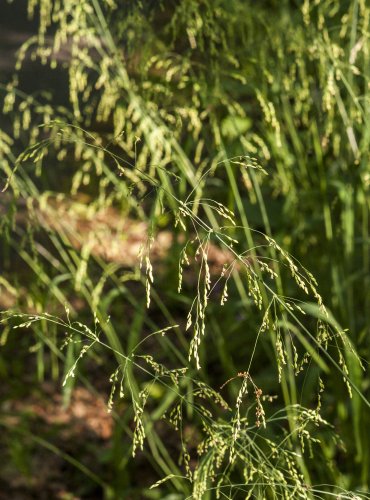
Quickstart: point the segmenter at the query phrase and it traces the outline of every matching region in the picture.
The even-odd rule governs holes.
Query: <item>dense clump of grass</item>
[[[287,2],[271,4],[276,20],[272,25],[268,8],[234,0],[146,4],[85,1],[60,3],[41,0],[29,2],[29,15],[39,17],[39,33],[20,48],[14,78],[4,86],[4,113],[10,120],[11,132],[0,132],[0,150],[6,208],[1,228],[4,247],[17,254],[30,270],[28,278],[12,275],[11,262],[0,284],[20,299],[16,309],[3,314],[3,343],[10,330],[32,328],[37,338],[38,377],[45,377],[45,357],[49,357],[52,375],[63,380],[66,403],[79,375],[88,377],[88,363],[100,360],[112,369],[106,407],[120,418],[119,398],[129,402],[126,432],[130,438],[132,455],[147,451],[158,481],[152,487],[161,499],[169,491],[191,498],[306,498],[334,496],[368,498],[369,450],[366,428],[370,405],[366,397],[369,318],[368,312],[369,240],[369,9],[364,2],[305,1],[298,9]],[[84,202],[89,221],[109,206],[124,217],[145,221],[148,230],[134,271],[94,253],[95,241],[60,223],[53,201],[68,202],[70,214],[77,214]],[[62,107],[42,96],[25,95],[21,88],[22,65],[31,57],[50,67],[50,71],[68,71],[69,102]],[[158,232],[164,228],[173,235],[171,255],[163,259],[165,271],[153,261],[153,246]],[[162,418],[177,433],[175,451],[168,450],[159,423]],[[106,495],[118,498],[127,490],[103,483]],[[342,450],[341,438],[349,448],[345,468],[336,457]],[[223,253],[223,264],[212,266],[213,249]],[[83,312],[78,311],[75,297],[83,299]],[[58,175],[69,170],[62,188]],[[63,50],[68,52],[68,65],[59,57]]]

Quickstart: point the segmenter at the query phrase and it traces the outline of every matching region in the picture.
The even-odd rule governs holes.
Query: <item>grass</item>
[[[78,468],[98,484],[104,497],[193,498],[369,498],[368,388],[369,278],[369,9],[364,1],[271,2],[258,5],[232,0],[149,4],[72,1],[59,4],[45,0],[29,3],[29,13],[38,19],[39,33],[19,51],[16,73],[4,85],[4,126],[0,136],[0,164],[3,172],[2,269],[1,287],[17,301],[13,308],[2,313],[4,349],[18,332],[34,334],[36,385],[50,378],[59,382],[67,406],[76,384],[97,384],[96,369],[106,381],[107,409],[113,413],[117,428],[109,463],[110,477],[101,477],[74,458]],[[99,240],[93,225],[108,208],[123,219],[134,219],[147,227],[135,267],[107,260],[96,250]],[[31,56],[53,72],[68,73],[69,99],[62,106],[57,104],[58,95],[26,94],[22,89],[22,69]],[[163,230],[172,236],[169,255],[154,258],[156,240]],[[153,486],[135,484],[135,464],[144,459]],[[92,231],[68,223],[68,217],[91,221]],[[110,225],[102,237],[113,240],[114,230]],[[63,61],[61,47],[68,53],[68,68]],[[50,443],[49,450],[68,456]]]

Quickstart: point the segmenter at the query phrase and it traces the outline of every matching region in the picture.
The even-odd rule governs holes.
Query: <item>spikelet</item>
[[[108,413],[111,413],[113,409],[114,404],[114,400],[116,389],[119,382],[119,397],[122,399],[124,396],[123,386],[124,378],[124,373],[121,366],[119,366],[111,375],[109,380],[111,384],[111,390],[108,401],[107,406]],[[120,379],[119,377],[120,371],[122,374]]]
[[[148,397],[148,393],[147,388],[139,392],[138,399],[133,398],[132,401],[133,403],[135,428],[134,432],[133,441],[132,456],[135,457],[137,449],[143,450],[144,442],[146,436],[145,431],[143,417],[144,419],[144,410],[146,402]]]
[[[201,266],[198,279],[197,296],[193,304],[195,307],[195,316],[193,337],[190,344],[189,353],[189,360],[193,357],[196,363],[197,369],[200,369],[199,348],[201,340],[205,333],[205,316],[208,303],[208,298],[211,287],[211,278],[208,260],[208,253],[209,233],[204,241],[200,242],[196,252],[196,257],[199,253],[201,256]],[[188,318],[187,327],[191,325],[192,318],[191,313],[192,309],[191,308]]]
[[[63,386],[65,386],[69,378],[74,378],[77,367],[78,364],[88,351],[94,346],[95,342],[92,342],[92,343],[84,345],[80,351],[80,352],[76,360],[72,366],[68,371],[63,381]]]
[[[262,295],[260,290],[260,286],[258,280],[251,267],[248,263],[245,267],[247,277],[248,287],[248,293],[250,297],[252,297],[253,300],[256,306],[261,310],[262,308]]]
[[[139,251],[139,268],[142,269],[145,262],[145,273],[146,279],[145,278],[146,299],[146,303],[148,309],[150,307],[151,297],[151,287],[154,281],[153,273],[153,269],[150,258],[150,253],[152,245],[154,241],[154,236],[152,232],[151,232],[148,237],[145,245],[141,245]]]
[[[178,293],[181,293],[182,288],[183,276],[183,271],[184,265],[190,266],[190,262],[186,251],[189,243],[188,241],[185,246],[182,250],[179,257],[178,272]]]

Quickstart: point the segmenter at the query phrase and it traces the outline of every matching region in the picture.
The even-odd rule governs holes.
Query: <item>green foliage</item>
[[[0,165],[3,180],[1,233],[4,268],[0,285],[17,303],[2,315],[2,345],[14,329],[35,332],[38,379],[51,376],[62,381],[66,404],[76,383],[95,383],[91,365],[106,373],[110,388],[106,405],[130,441],[130,459],[117,431],[118,475],[145,453],[154,485],[144,484],[138,494],[153,498],[249,498],[369,498],[368,372],[370,312],[369,293],[369,99],[369,9],[364,0],[345,1],[263,2],[259,3],[224,0],[141,2],[28,0],[29,15],[38,19],[38,33],[19,49],[15,74],[4,86],[3,115],[9,126],[0,132]],[[30,59],[68,78],[68,101],[61,105],[56,94],[24,94],[21,74]],[[112,233],[124,238],[122,226],[98,233],[102,216],[137,221],[146,233],[133,264],[112,257]],[[136,484],[97,478],[91,473],[89,477],[100,485],[106,497],[123,498]],[[168,255],[156,254],[157,240],[165,229],[173,245]],[[15,254],[26,271],[18,271],[13,261]],[[13,455],[19,458],[18,446],[11,446]],[[173,438],[168,444],[162,425]]]

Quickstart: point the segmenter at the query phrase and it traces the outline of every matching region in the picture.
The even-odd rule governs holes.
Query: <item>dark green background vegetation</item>
[[[2,311],[0,363],[1,388],[0,449],[6,465],[0,473],[0,498],[210,498],[334,498],[355,498],[347,490],[368,499],[370,466],[369,413],[370,258],[369,213],[370,76],[369,7],[365,0],[246,1],[238,0],[124,1],[103,0],[2,2],[0,88],[3,108],[0,123],[0,304]],[[188,352],[195,331],[184,328],[194,296],[201,329],[205,309],[205,332],[199,347],[200,370]],[[274,397],[264,403],[267,427],[259,426],[260,390]],[[310,291],[306,294],[291,266],[294,261]],[[144,264],[141,271],[135,255],[143,243]],[[180,260],[184,269],[182,291],[177,293]],[[152,335],[135,350],[145,336],[170,326],[164,335]],[[228,301],[219,305],[228,275]],[[188,240],[189,267],[181,253]],[[67,375],[79,358],[75,378]],[[102,400],[114,409],[108,418]],[[141,431],[147,433],[142,452],[140,448]],[[146,308],[149,283],[151,287],[151,306]],[[150,485],[168,476],[167,480],[151,490]],[[118,398],[120,378],[125,398]],[[266,264],[278,275],[270,279]],[[261,333],[260,326],[267,317],[270,322]],[[329,313],[324,316],[319,293]],[[79,360],[80,351],[94,344]],[[237,421],[242,427],[235,439]],[[138,448],[133,459],[133,442]]]

